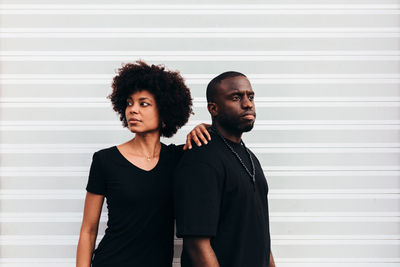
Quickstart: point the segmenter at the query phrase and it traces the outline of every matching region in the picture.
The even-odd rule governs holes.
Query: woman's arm
[[[95,244],[98,230],[99,220],[104,200],[104,196],[91,193],[87,192],[85,200],[84,214],[83,217],[79,240],[77,249],[76,266],[79,267],[90,267],[93,251],[95,247]]]
[[[272,252],[270,252],[270,258],[269,267],[276,267],[274,260],[274,258],[272,254]]]
[[[211,125],[203,123],[198,125],[187,135],[186,143],[183,148],[183,150],[190,149],[192,148],[192,141],[194,141],[195,142],[197,146],[201,146],[202,142],[207,145],[207,139],[211,141],[211,137],[207,129],[211,126]]]

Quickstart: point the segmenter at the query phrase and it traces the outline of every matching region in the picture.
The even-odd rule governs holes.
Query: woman
[[[160,143],[160,136],[170,137],[187,122],[192,110],[192,100],[188,89],[179,73],[165,70],[162,66],[148,65],[144,62],[140,61],[133,64],[125,64],[119,71],[112,84],[113,91],[109,97],[124,126],[136,134],[134,138],[120,145],[104,149],[94,153],[87,186],[84,213],[77,253],[77,267],[97,267],[140,266],[172,267],[174,229],[172,189],[172,173],[182,153],[182,147]],[[108,209],[108,220],[105,235],[95,250],[95,245],[102,205],[105,197]],[[202,125],[191,131],[185,146],[190,145],[191,136],[199,144],[196,134],[207,143],[201,132],[206,129]]]

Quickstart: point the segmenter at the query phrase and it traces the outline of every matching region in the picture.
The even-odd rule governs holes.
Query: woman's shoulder
[[[167,145],[163,143],[161,143],[163,147],[167,154],[174,157],[178,159],[182,156],[183,152],[183,145],[176,145],[172,143]]]
[[[161,143],[163,147],[164,146],[167,150],[172,151],[178,151],[183,150],[183,144],[179,145],[174,144],[172,143],[167,145],[163,143]]]
[[[118,147],[114,145],[109,147],[100,149],[93,153],[93,157],[105,158],[105,157],[109,158],[108,157],[115,155],[115,152],[117,148]]]

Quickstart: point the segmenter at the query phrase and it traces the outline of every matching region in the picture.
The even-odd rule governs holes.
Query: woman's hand
[[[211,137],[207,129],[212,125],[203,123],[198,125],[187,135],[186,143],[183,148],[183,150],[190,149],[192,148],[192,140],[198,146],[202,146],[202,143],[207,144],[211,139]]]

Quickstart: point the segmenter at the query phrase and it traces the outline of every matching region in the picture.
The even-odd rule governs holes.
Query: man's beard
[[[244,121],[239,118],[235,118],[231,116],[227,116],[226,114],[219,114],[219,115],[216,119],[221,127],[230,132],[238,134],[242,134],[244,132],[248,132],[252,130],[254,126],[255,121],[249,122]]]

